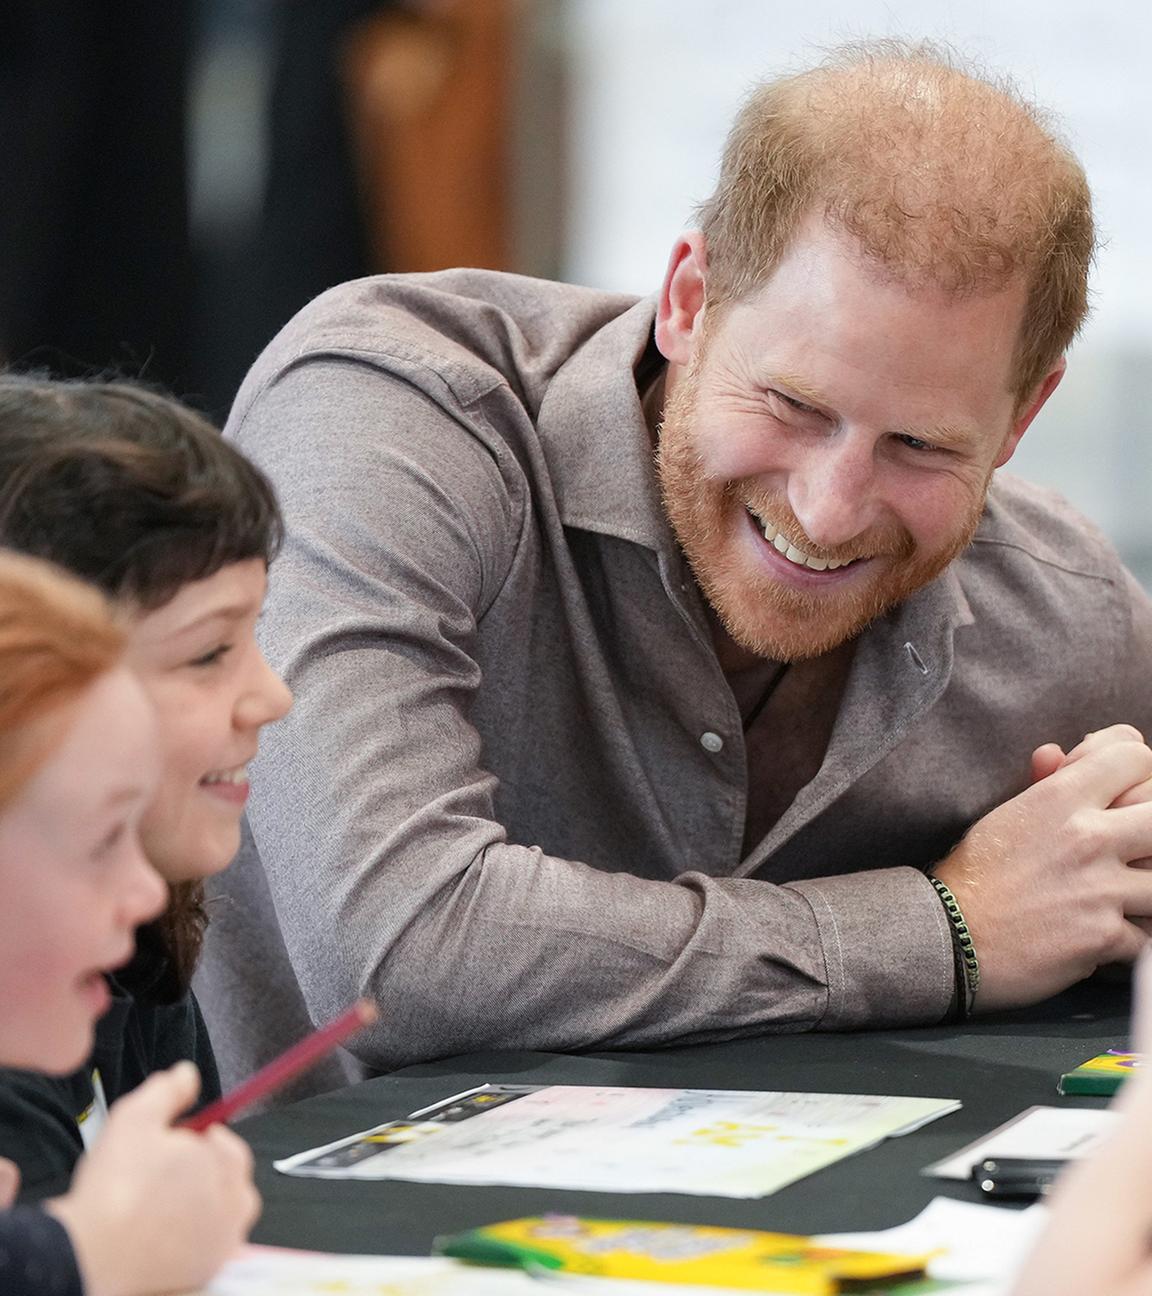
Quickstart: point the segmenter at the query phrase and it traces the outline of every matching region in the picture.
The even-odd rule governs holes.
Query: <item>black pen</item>
[[[1034,1197],[1046,1195],[1068,1161],[1063,1159],[1008,1157],[990,1157],[979,1162],[972,1168],[971,1177],[983,1193],[996,1197]]]

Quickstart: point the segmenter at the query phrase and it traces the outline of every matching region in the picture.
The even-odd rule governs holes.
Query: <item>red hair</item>
[[[1013,363],[1013,387],[1020,401],[1028,398],[1071,342],[1087,313],[1087,281],[1095,244],[1090,192],[1081,166],[1041,113],[1004,82],[994,82],[963,66],[949,51],[927,44],[881,41],[845,47],[814,69],[764,84],[751,94],[729,133],[717,188],[698,213],[707,248],[707,294],[710,308],[743,298],[766,282],[805,219],[815,216],[852,237],[867,261],[913,291],[931,288],[959,296],[997,292],[1018,281],[1027,285],[1027,302]]]
[[[124,650],[124,634],[114,619],[107,601],[98,591],[45,562],[4,551],[0,553],[0,811],[6,807],[52,751],[54,732],[43,723],[60,713],[102,675],[117,665]]]

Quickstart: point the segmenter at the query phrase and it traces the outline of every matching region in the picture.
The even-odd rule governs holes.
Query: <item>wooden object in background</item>
[[[510,115],[517,15],[523,0],[428,0],[412,10],[390,10],[359,24],[344,44],[343,63],[351,132],[360,175],[372,253],[382,271],[423,271],[455,266],[511,269]]]

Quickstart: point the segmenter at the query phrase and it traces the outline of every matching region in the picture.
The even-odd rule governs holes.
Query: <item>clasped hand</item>
[[[1116,725],[1089,735],[1067,755],[1053,743],[1032,753],[1032,786],[982,818],[934,872],[953,891],[970,928],[982,971],[976,1010],[989,1011],[1039,1001],[1090,975],[1100,964],[1133,961],[1147,942],[1146,926],[1152,917],[1152,870],[1142,867],[1152,856],[1152,750],[1132,726]]]

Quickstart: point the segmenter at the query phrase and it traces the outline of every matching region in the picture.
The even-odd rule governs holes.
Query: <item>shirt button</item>
[[[724,745],[723,739],[716,732],[708,731],[701,735],[700,742],[703,748],[707,751],[714,754],[720,752]]]

